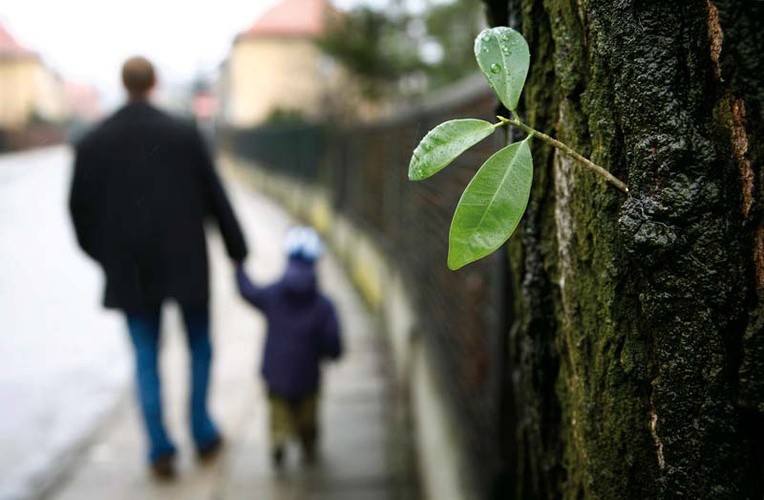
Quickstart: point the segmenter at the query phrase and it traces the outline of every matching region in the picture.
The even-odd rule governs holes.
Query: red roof
[[[36,53],[24,47],[13,37],[10,34],[1,24],[0,26],[0,57],[6,58],[7,57],[15,58],[30,57],[37,57]]]
[[[326,24],[327,16],[335,11],[328,0],[282,0],[269,10],[264,13],[251,27],[243,32],[240,36],[248,38],[253,37],[283,36],[294,37],[313,37],[321,35],[324,31]]]

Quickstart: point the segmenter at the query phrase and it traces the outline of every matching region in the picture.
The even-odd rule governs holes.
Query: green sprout
[[[461,119],[447,121],[430,130],[414,150],[409,166],[408,179],[415,181],[426,179],[443,169],[468,149],[492,134],[499,128],[510,124],[528,133],[525,139],[502,148],[485,161],[466,187],[457,205],[451,224],[449,236],[448,268],[455,270],[491,254],[505,243],[516,229],[527,207],[533,178],[533,164],[530,142],[535,137],[566,153],[622,191],[628,193],[628,187],[604,168],[595,164],[568,146],[522,122],[516,112],[529,67],[530,55],[527,43],[520,33],[508,27],[497,27],[484,30],[475,39],[474,51],[479,67],[503,105],[510,111],[511,117],[497,116],[498,122],[492,123],[478,119]]]

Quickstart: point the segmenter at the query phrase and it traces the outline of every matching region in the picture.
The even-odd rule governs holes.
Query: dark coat
[[[282,278],[271,286],[259,287],[251,282],[241,267],[237,268],[237,281],[240,293],[248,301],[263,312],[267,321],[267,334],[261,371],[270,393],[289,399],[297,399],[317,392],[320,386],[320,361],[327,358],[336,359],[342,355],[342,344],[337,317],[332,302],[318,291],[315,272],[312,265],[296,260],[291,260]]]
[[[247,253],[246,243],[236,218],[201,137],[195,126],[176,120],[145,102],[140,101],[127,104],[85,137],[77,146],[70,196],[70,209],[78,241],[83,250],[101,265],[106,275],[104,306],[130,311],[161,303],[164,299],[174,299],[184,306],[207,302],[209,290],[207,252],[203,222],[208,215],[214,218],[219,227],[230,257],[237,262],[243,260]]]

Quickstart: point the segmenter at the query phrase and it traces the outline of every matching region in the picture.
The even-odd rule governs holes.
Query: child
[[[319,291],[314,265],[322,250],[319,237],[311,227],[297,227],[288,232],[286,242],[288,265],[282,277],[275,283],[265,287],[260,287],[252,283],[241,265],[235,269],[239,293],[265,315],[268,326],[261,371],[268,389],[270,408],[270,427],[273,463],[277,467],[281,467],[287,442],[296,434],[301,441],[304,461],[314,463],[316,456],[318,399],[320,386],[320,361],[325,358],[338,359],[343,351],[338,322],[332,302]]]

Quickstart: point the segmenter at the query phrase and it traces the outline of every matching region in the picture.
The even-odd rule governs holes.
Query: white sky
[[[57,71],[67,80],[92,83],[100,90],[107,106],[114,106],[121,98],[118,73],[121,62],[130,55],[141,54],[155,62],[160,73],[160,80],[170,83],[186,82],[198,74],[213,72],[226,55],[236,34],[250,25],[277,0],[133,0],[127,1],[101,0],[3,0],[0,4],[0,21],[11,34],[25,46],[40,53],[48,65]],[[339,8],[348,8],[358,3],[379,4],[385,0],[332,0]]]

